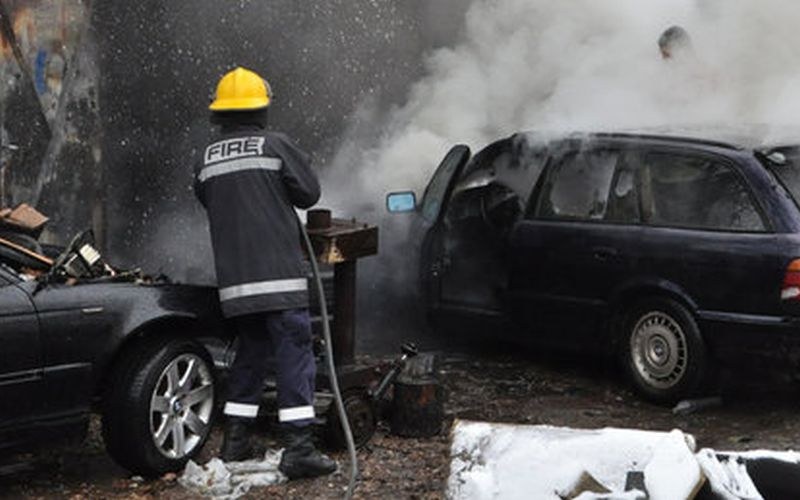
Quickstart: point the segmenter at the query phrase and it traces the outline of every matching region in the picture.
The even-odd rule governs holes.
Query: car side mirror
[[[415,193],[411,191],[405,191],[401,192],[397,192],[391,193],[386,196],[386,204],[387,210],[391,213],[403,213],[415,211],[417,203]]]

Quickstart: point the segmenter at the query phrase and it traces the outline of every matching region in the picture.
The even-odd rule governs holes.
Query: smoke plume
[[[371,312],[360,327],[384,338],[371,348],[386,348],[386,336],[407,338],[422,330],[422,325],[409,325],[409,319],[423,317],[413,298],[417,275],[415,262],[408,262],[412,243],[402,230],[407,218],[386,216],[383,199],[387,192],[413,188],[419,196],[439,161],[453,144],[466,143],[475,151],[490,142],[518,131],[534,130],[545,133],[632,130],[649,128],[676,129],[759,123],[761,133],[775,134],[800,121],[800,100],[795,92],[800,82],[800,4],[791,0],[653,0],[645,2],[638,0],[472,0],[457,42],[429,53],[426,62],[426,75],[410,87],[405,103],[385,113],[367,100],[354,115],[347,135],[325,175],[324,203],[339,213],[381,222],[381,256],[361,264],[367,269],[359,286],[368,291],[360,310]],[[674,24],[684,27],[692,38],[691,48],[663,60],[657,43],[661,33]]]
[[[358,211],[371,206],[380,209],[384,192],[405,188],[420,190],[449,146],[465,142],[475,148],[519,130],[562,131],[601,131],[650,127],[755,123],[782,126],[798,123],[800,100],[795,92],[800,82],[800,4],[789,0],[655,0],[644,2],[633,0],[572,0],[566,3],[549,0],[474,0],[468,10],[460,41],[451,47],[438,49],[427,58],[427,75],[411,87],[406,103],[387,114],[377,115],[366,106],[356,115],[349,140],[344,142],[329,173],[329,204]],[[682,25],[691,35],[693,49],[670,60],[662,60],[657,43],[660,34],[671,25]],[[371,199],[358,199],[353,207],[353,175],[358,175],[359,191]],[[347,190],[340,179],[347,179]]]

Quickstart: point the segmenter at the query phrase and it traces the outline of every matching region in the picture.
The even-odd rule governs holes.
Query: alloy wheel
[[[161,373],[152,395],[150,405],[150,424],[151,436],[156,447],[164,456],[173,459],[179,459],[191,454],[202,441],[209,431],[214,404],[214,388],[211,368],[205,360],[193,353],[186,353],[174,358]]]

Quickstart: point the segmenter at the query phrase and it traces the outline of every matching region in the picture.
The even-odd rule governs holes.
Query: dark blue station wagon
[[[546,139],[529,134],[518,134],[494,143],[472,156],[467,146],[455,146],[436,170],[418,207],[410,192],[389,194],[387,201],[390,212],[415,207],[414,231],[419,243],[421,281],[430,318],[438,325],[474,325],[477,318],[503,318],[526,335],[589,351],[618,355],[638,392],[652,401],[673,402],[701,391],[715,362],[739,363],[776,356],[791,361],[800,337],[800,146],[763,147],[748,139],[735,143],[658,135],[588,134]]]

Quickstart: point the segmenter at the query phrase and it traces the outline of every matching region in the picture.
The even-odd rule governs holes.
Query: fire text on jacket
[[[262,137],[242,137],[240,138],[228,139],[211,144],[206,148],[204,164],[206,165],[244,157],[261,156],[265,139]]]

